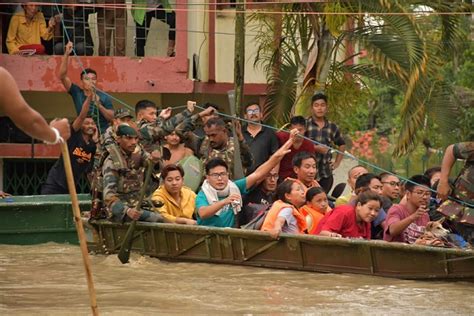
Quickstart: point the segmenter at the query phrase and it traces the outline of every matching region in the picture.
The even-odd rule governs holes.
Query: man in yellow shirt
[[[182,224],[195,225],[196,221],[192,218],[195,208],[195,204],[196,194],[190,189],[184,186],[184,172],[181,166],[170,164],[165,166],[161,172],[161,178],[163,183],[154,193],[152,197],[153,202],[163,203],[162,207],[158,208],[159,213],[166,219],[175,223]]]
[[[41,39],[48,41],[52,39],[56,22],[59,16],[53,17],[48,21],[48,27],[46,27],[45,19],[42,13],[38,11],[38,5],[29,2],[23,5],[22,6],[23,11],[16,14],[11,18],[6,40],[6,44],[9,54],[18,54],[23,49],[34,49],[36,54],[45,54],[45,48],[41,43]]]

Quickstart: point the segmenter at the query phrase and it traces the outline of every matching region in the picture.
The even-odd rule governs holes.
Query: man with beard
[[[204,165],[214,158],[219,158],[225,161],[227,165],[229,174],[229,179],[233,179],[234,163],[235,139],[229,136],[225,122],[219,118],[212,118],[206,122],[204,129],[206,136],[200,147],[198,154]],[[240,124],[236,124],[236,132],[240,148],[240,155],[243,167],[246,168],[251,167],[253,158],[249,148],[245,142],[241,130]]]
[[[153,164],[158,163],[160,159],[159,155],[149,154],[138,145],[138,133],[136,129],[127,124],[121,124],[117,127],[116,134],[116,139],[118,146],[118,150],[111,151],[109,155],[105,160],[102,169],[104,192],[103,190],[104,204],[110,218],[115,221],[120,222],[135,220],[151,222],[161,222],[166,221],[160,213],[155,213],[144,200],[142,205],[138,205],[140,192],[144,182],[144,178],[145,168],[147,160],[151,160]]]
[[[80,114],[74,121],[71,126],[71,136],[67,142],[75,184],[77,188],[81,175],[86,174],[92,170],[93,163],[96,150],[96,136],[97,129],[94,121],[91,117],[87,115],[89,111],[92,95],[89,95],[83,105]],[[41,189],[41,194],[68,194],[67,182],[62,155],[49,171],[47,179]]]
[[[259,105],[255,103],[250,103],[245,108],[245,113],[244,115],[245,119],[252,122],[246,125],[243,130],[243,134],[246,144],[250,147],[250,151],[253,157],[253,163],[251,167],[247,169],[247,174],[252,173],[255,169],[266,161],[279,147],[278,139],[275,134],[271,129],[261,125],[263,116],[263,114]]]

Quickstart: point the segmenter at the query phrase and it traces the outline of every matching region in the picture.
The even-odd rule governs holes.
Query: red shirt
[[[358,224],[356,220],[355,206],[349,205],[341,205],[325,215],[318,225],[315,234],[318,235],[322,230],[328,231],[342,235],[342,237],[358,238],[371,239],[371,224],[364,222]]]
[[[293,158],[296,154],[300,152],[304,152],[315,153],[314,144],[308,140],[304,138],[303,142],[299,148],[291,147],[291,152],[285,155],[281,161],[280,164],[279,174],[279,178],[283,180],[289,177],[296,178],[296,175],[294,173],[292,163]],[[289,132],[280,131],[276,133],[278,139],[280,147],[289,139]]]

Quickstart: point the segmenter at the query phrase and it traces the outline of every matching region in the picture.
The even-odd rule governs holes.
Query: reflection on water
[[[309,313],[352,315],[371,314],[411,315],[415,314],[432,315],[474,315],[473,301],[474,284],[466,282],[436,282],[410,281],[355,275],[322,274],[235,266],[192,263],[167,263],[157,259],[133,255],[129,264],[122,265],[116,256],[98,256],[91,256],[98,304],[102,315],[137,315],[163,313],[183,314],[198,313],[202,314]],[[49,244],[33,246],[18,246],[0,245],[0,315],[85,315],[90,313],[87,285],[79,246]]]

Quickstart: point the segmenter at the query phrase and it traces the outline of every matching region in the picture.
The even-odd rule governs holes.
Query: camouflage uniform
[[[229,137],[227,144],[223,148],[219,149],[215,149],[210,147],[209,139],[207,136],[203,141],[200,148],[199,152],[199,156],[204,165],[213,158],[221,158],[226,162],[228,166],[229,178],[233,180],[234,162],[234,154],[235,148],[234,141],[233,137]],[[239,141],[240,149],[240,154],[242,162],[242,166],[245,168],[249,168],[253,164],[253,159],[248,145],[244,142]],[[246,173],[244,169],[244,174]]]
[[[182,138],[184,133],[193,129],[198,118],[198,114],[191,116],[191,113],[187,109],[182,112],[175,115],[166,120],[159,117],[156,121],[152,123],[142,120],[137,123],[140,133],[140,142],[146,151],[150,153],[155,150],[162,152],[162,141],[165,136],[175,132]]]
[[[124,151],[120,149],[111,151],[106,159],[102,168],[104,192],[103,193],[105,205],[109,213],[109,217],[116,221],[130,220],[126,214],[128,208],[138,208],[137,204],[139,198],[140,190],[143,184],[144,178],[145,163],[150,155],[138,146],[134,153],[128,154]],[[145,210],[140,206],[143,213],[139,220],[153,222],[164,220],[160,215],[149,210]]]
[[[446,201],[440,206],[439,211],[449,218],[452,221],[456,223],[455,227],[464,238],[472,243],[474,242],[474,207],[472,207],[474,204],[474,142],[465,142],[461,143],[453,144],[453,154],[455,159],[461,159],[466,160],[465,165],[456,179],[454,184],[453,195],[456,199],[465,202],[470,205],[462,204],[449,200]]]
[[[93,219],[107,218],[107,212],[103,205],[103,186],[102,167],[105,160],[108,156],[110,151],[115,151],[119,149],[118,145],[116,142],[116,136],[114,126],[109,126],[104,133],[100,134],[100,139],[94,159],[93,174],[91,185],[92,200],[91,217]],[[133,118],[132,113],[127,109],[116,109],[114,115],[114,119],[122,119],[128,117]]]

